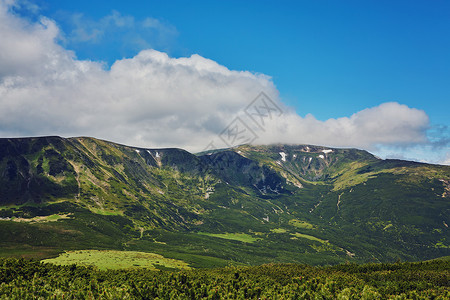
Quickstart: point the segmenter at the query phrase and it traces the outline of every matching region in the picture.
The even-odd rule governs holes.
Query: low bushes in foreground
[[[329,267],[314,267],[306,265],[286,264],[272,264],[249,267],[230,267],[215,269],[200,269],[176,271],[153,271],[146,269],[137,269],[100,271],[94,268],[73,265],[67,266],[59,266],[21,259],[7,258],[0,260],[0,299],[168,299],[378,299],[382,298],[393,299],[450,299],[450,260],[413,263],[377,264],[347,264]]]

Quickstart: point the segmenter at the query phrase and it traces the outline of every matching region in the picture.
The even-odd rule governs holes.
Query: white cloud
[[[375,107],[365,109],[356,113],[349,117],[345,117],[320,121],[308,114],[304,119],[292,112],[287,113],[278,119],[274,120],[267,127],[267,134],[262,137],[261,141],[267,143],[272,141],[278,137],[280,143],[304,143],[321,144],[339,147],[358,147],[373,150],[379,144],[389,145],[392,144],[405,146],[416,143],[423,143],[427,141],[426,132],[429,125],[429,119],[425,112],[417,109],[412,108],[393,102],[388,102]]]
[[[269,77],[248,72],[232,71],[212,61],[196,55],[186,58],[170,58],[164,53],[147,49],[132,58],[117,61],[106,71],[99,63],[77,60],[72,52],[66,50],[57,44],[58,29],[52,21],[43,18],[39,24],[31,24],[8,12],[7,6],[2,3],[0,13],[0,34],[7,37],[7,42],[0,44],[0,70],[5,70],[0,75],[0,134],[4,136],[57,134],[64,135],[89,135],[131,144],[156,147],[163,146],[199,147],[209,137],[215,134],[250,99],[261,90],[268,90],[275,98],[277,92]]]
[[[379,157],[383,158],[394,159],[413,160],[421,162],[434,163],[432,164],[450,165],[450,147],[443,145],[437,147],[431,143],[424,144],[418,144],[412,145],[408,147],[401,147],[394,145],[379,145],[375,152]]]
[[[8,7],[2,2],[0,6],[0,30],[2,39],[0,45],[0,78],[6,76],[18,76],[34,74],[40,72],[42,67],[50,63],[59,54],[63,53],[66,55],[70,55],[68,51],[63,51],[53,42],[58,34],[58,29],[54,23],[50,20],[42,17],[39,24],[31,24],[10,14]]]
[[[118,60],[107,70],[101,63],[78,60],[73,53],[60,46],[57,42],[60,32],[53,20],[42,18],[39,23],[31,23],[11,13],[5,1],[0,0],[0,35],[2,39],[0,46],[0,137],[38,135],[91,136],[137,146],[154,147],[176,146],[195,151],[203,150],[213,140],[220,146],[217,136],[238,114],[258,135],[257,143],[302,143],[371,149],[376,149],[377,145],[407,145],[427,142],[426,131],[429,125],[428,117],[425,112],[393,102],[366,109],[347,117],[320,121],[309,115],[302,117],[283,106],[278,97],[278,92],[270,77],[245,71],[234,71],[196,54],[190,57],[172,58],[165,53],[152,50],[145,50],[131,58]],[[268,120],[263,130],[259,129],[243,114],[243,110],[260,91],[264,91],[285,111],[281,116]],[[117,26],[132,26],[135,20],[124,17],[117,13],[105,22],[113,23]],[[142,24],[150,28],[160,26],[159,20],[148,19]],[[86,39],[102,35],[86,29],[84,33]]]

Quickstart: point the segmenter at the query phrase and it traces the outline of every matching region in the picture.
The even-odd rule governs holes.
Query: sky
[[[55,135],[66,136],[90,136],[130,145],[150,148],[181,147],[193,152],[250,142],[256,144],[282,143],[322,145],[332,147],[354,147],[367,150],[382,158],[397,158],[450,165],[450,1],[346,1],[102,1],[0,0],[0,137]]]

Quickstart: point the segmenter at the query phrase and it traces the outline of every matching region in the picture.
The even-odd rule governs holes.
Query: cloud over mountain
[[[429,123],[429,119],[426,112],[393,102],[387,102],[375,107],[365,109],[356,113],[349,117],[345,117],[323,121],[319,121],[311,115],[302,118],[293,113],[288,113],[275,122],[268,126],[268,134],[261,139],[268,143],[278,137],[279,142],[287,143],[291,141],[304,143],[321,144],[340,147],[358,147],[373,150],[376,145],[401,145],[405,146],[416,143],[423,143],[427,141],[426,132]]]
[[[258,137],[254,143],[306,143],[374,149],[377,145],[406,145],[425,142],[429,121],[426,112],[393,102],[383,104],[357,112],[351,116],[321,121],[310,115],[302,117],[283,105],[273,82],[269,76],[246,71],[231,70],[213,61],[195,54],[189,57],[173,58],[164,53],[153,50],[144,50],[131,58],[117,60],[109,69],[99,62],[76,59],[75,53],[62,47],[58,42],[60,31],[54,21],[44,17],[35,23],[22,18],[11,11],[11,1],[0,1],[0,34],[2,38],[0,45],[0,136],[60,135],[65,136],[93,136],[131,145],[153,147],[177,146],[196,151],[202,150],[212,141],[219,141],[218,136],[238,116]],[[284,111],[280,116],[265,117],[265,124],[262,129],[243,113],[244,109],[262,90]]]

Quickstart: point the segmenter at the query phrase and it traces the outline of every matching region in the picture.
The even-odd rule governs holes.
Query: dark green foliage
[[[450,295],[449,281],[450,277],[450,264],[449,260],[418,263],[376,264],[362,265],[351,264],[319,268],[306,265],[286,264],[272,264],[253,267],[228,267],[219,269],[178,271],[149,271],[144,269],[112,271],[99,271],[91,267],[69,266],[58,266],[20,259],[0,259],[0,298],[13,299],[53,298],[60,299],[84,298],[105,299],[381,299],[396,297],[400,299],[448,299]]]
[[[57,151],[62,151],[66,149],[63,139],[55,137],[49,137],[47,138],[11,139],[0,139],[0,205],[11,204],[20,204],[28,202],[39,203],[43,201],[65,197],[73,197],[77,190],[75,176],[75,172],[72,167],[62,155]],[[58,182],[54,178],[61,175],[63,179]]]

